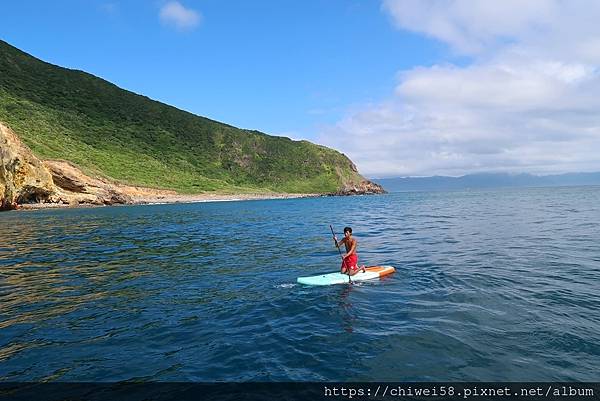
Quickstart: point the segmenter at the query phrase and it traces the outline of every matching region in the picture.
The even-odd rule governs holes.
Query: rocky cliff
[[[29,148],[22,143],[12,130],[0,123],[0,200],[2,209],[14,209],[18,203],[42,202],[47,200],[55,193],[56,189],[51,176],[40,160],[35,157]]]
[[[0,123],[0,208],[5,210],[17,208],[20,204],[39,203],[84,204],[106,205],[132,203],[132,197],[127,194],[127,190],[121,188],[116,184],[102,179],[90,177],[86,175],[73,165],[65,161],[56,160],[40,161],[27,146],[23,144],[16,134],[4,124]]]
[[[66,161],[58,160],[49,160],[42,163],[50,173],[54,184],[57,188],[56,193],[49,201],[57,203],[102,205],[123,204],[133,203],[132,197],[128,195],[126,190],[121,188],[115,184],[103,179],[90,177],[81,172],[77,167]]]

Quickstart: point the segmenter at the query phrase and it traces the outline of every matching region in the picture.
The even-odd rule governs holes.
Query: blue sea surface
[[[420,381],[600,381],[600,187],[572,187],[439,192],[396,193],[378,196],[318,198],[7,212],[0,216],[0,381]],[[297,277],[339,270],[339,256],[330,237],[329,223],[339,231],[350,224],[359,242],[359,263],[395,265],[397,272],[388,278],[351,285],[307,287],[296,284]]]

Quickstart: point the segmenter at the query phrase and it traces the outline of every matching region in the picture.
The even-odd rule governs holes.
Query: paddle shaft
[[[343,265],[345,261],[340,249],[338,242],[336,239],[336,236],[333,229],[331,225],[330,224],[330,228],[335,242],[336,242],[336,246],[339,252]],[[351,284],[352,282],[348,266],[346,266],[346,271],[348,275],[349,283]]]

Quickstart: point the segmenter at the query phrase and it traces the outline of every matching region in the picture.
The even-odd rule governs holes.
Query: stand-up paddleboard
[[[335,273],[332,273],[314,276],[297,278],[297,282],[301,284],[318,286],[316,285],[323,285],[344,284],[349,283],[348,275],[339,272]],[[392,266],[371,266],[364,269],[367,270],[363,273],[362,271],[350,277],[351,281],[362,281],[375,279],[393,273],[396,269]]]

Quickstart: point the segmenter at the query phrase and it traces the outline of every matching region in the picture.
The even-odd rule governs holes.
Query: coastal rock
[[[47,160],[42,163],[50,173],[54,183],[59,189],[53,201],[74,204],[109,205],[118,204],[126,204],[134,202],[131,196],[130,196],[114,184],[102,179],[89,177],[71,163],[63,160]]]
[[[33,203],[48,202],[56,191],[51,175],[44,167],[41,161],[35,157],[30,149],[22,143],[15,133],[5,125],[0,122],[0,209],[13,209],[22,203]]]
[[[0,123],[0,209],[5,210],[14,209],[23,204],[34,204],[47,203],[76,205],[80,204],[103,205],[124,204],[133,203],[133,198],[127,191],[135,193],[136,187],[122,187],[117,184],[102,179],[89,177],[71,163],[60,160],[54,160],[40,161],[8,126]]]
[[[361,195],[382,194],[386,192],[382,186],[378,184],[372,182],[368,180],[363,180],[358,183],[348,183],[342,186],[343,187],[332,195],[340,196]]]

